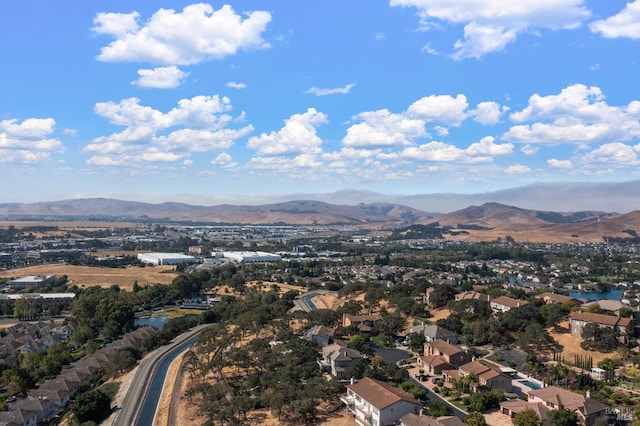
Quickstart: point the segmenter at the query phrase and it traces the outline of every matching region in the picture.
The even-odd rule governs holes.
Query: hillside
[[[450,228],[447,236],[456,239],[486,241],[509,237],[517,241],[536,242],[577,242],[602,241],[606,238],[632,238],[640,229],[640,212],[621,214],[592,211],[570,212],[556,212],[531,210],[495,203],[486,203],[480,206],[473,206],[425,221],[424,224],[437,223],[442,227]]]
[[[431,215],[409,207],[396,204],[382,203],[350,205],[336,205],[318,201],[305,200],[255,206],[243,205],[200,206],[169,202],[157,204],[99,198],[22,204],[16,203],[0,204],[0,218],[15,220],[25,218],[57,219],[64,218],[142,219],[149,218],[159,220],[184,221],[237,224],[275,224],[279,223],[303,225],[363,225],[370,224],[390,226],[408,224],[428,219]]]

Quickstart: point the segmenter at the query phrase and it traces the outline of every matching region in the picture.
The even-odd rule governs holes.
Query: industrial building
[[[223,251],[223,257],[239,262],[251,263],[254,262],[275,262],[283,260],[280,255],[263,252],[253,251]]]
[[[39,275],[35,276],[33,275],[31,276],[27,276],[10,280],[7,283],[8,286],[13,289],[20,289],[35,288],[43,286],[51,282],[55,281],[56,277],[55,275]]]
[[[140,253],[136,256],[139,260],[147,264],[156,265],[174,265],[188,263],[196,263],[197,259],[193,256],[183,254],[179,253]]]

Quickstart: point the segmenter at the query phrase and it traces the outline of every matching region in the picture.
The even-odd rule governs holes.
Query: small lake
[[[148,317],[139,317],[135,318],[134,323],[135,326],[147,326],[149,325],[157,328],[158,329],[162,329],[163,327],[169,320],[166,315],[162,314],[153,315]]]
[[[568,292],[568,296],[578,299],[586,299],[590,301],[603,300],[601,299],[616,300],[620,300],[625,290],[619,289],[612,289],[606,292],[588,292],[572,291]]]

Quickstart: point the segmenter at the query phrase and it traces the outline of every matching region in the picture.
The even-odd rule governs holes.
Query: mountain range
[[[568,212],[528,209],[492,202],[469,206],[446,214],[429,213],[405,205],[389,203],[360,203],[356,205],[334,204],[313,200],[301,200],[255,206],[241,205],[202,206],[170,202],[157,204],[102,198],[92,198],[32,203],[10,203],[0,204],[0,220],[17,220],[24,219],[57,220],[84,219],[177,221],[241,224],[337,225],[354,227],[385,228],[396,228],[418,224],[435,226],[442,230],[444,236],[453,239],[489,241],[509,237],[517,241],[542,242],[582,242],[614,239],[637,240],[640,232],[640,211],[621,213],[587,210]]]
[[[364,226],[381,228],[390,227],[396,228],[415,224],[436,225],[445,231],[448,238],[487,240],[509,236],[520,241],[601,241],[605,238],[637,238],[640,229],[640,180],[619,183],[552,183],[538,184],[492,192],[472,194],[450,194],[444,193],[405,195],[388,195],[358,190],[344,190],[326,194],[293,194],[269,198],[270,202],[258,204],[261,199],[253,198],[251,203],[208,206],[174,202],[152,203],[106,198],[90,198],[28,203],[0,203],[0,220],[39,219],[83,219],[180,221],[234,224],[274,224]]]

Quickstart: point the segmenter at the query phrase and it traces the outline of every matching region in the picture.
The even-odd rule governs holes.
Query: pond
[[[157,328],[158,329],[162,329],[169,320],[166,315],[162,314],[157,314],[147,317],[139,317],[135,318],[134,323],[135,326],[147,326],[149,325]]]

